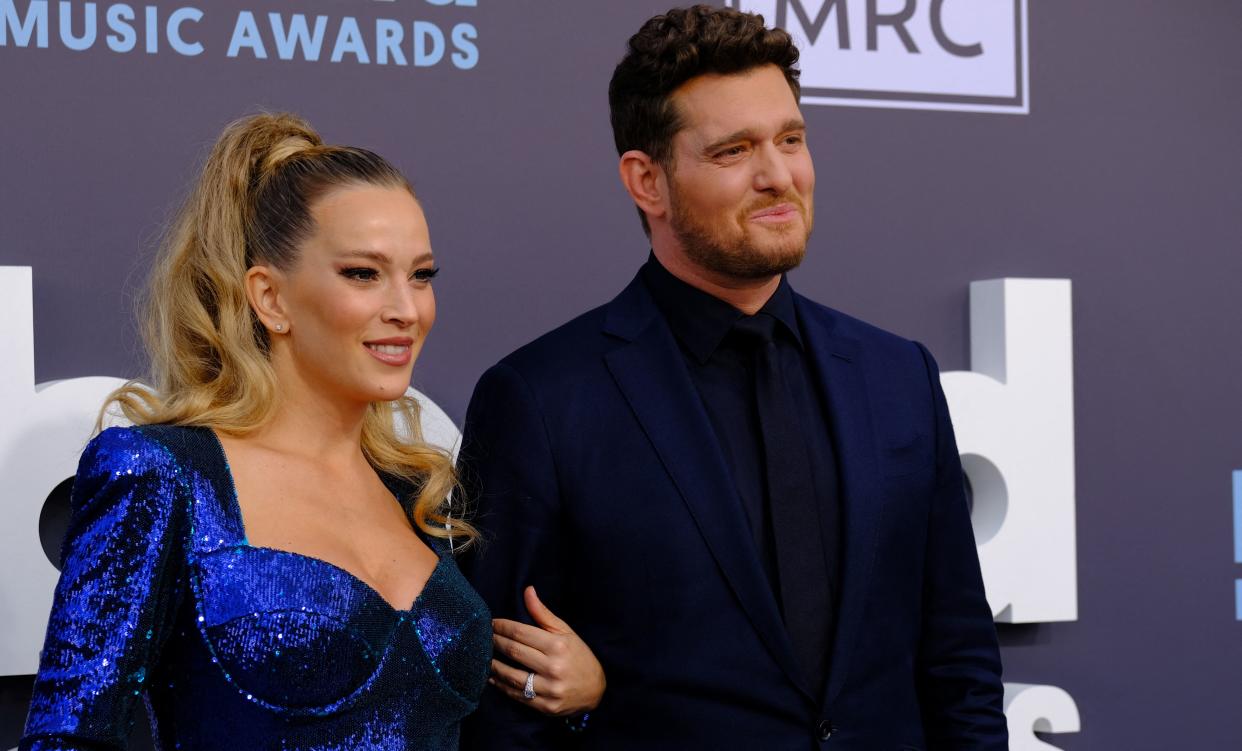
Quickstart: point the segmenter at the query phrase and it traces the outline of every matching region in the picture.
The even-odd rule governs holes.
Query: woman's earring
[[[277,332],[282,332],[284,327],[283,328],[283,324],[277,323],[274,327]]]

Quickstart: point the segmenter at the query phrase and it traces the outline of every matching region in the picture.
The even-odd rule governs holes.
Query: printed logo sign
[[[177,55],[193,59],[205,54],[259,61],[275,60],[320,63],[430,68],[436,65],[466,71],[474,69],[480,60],[479,29],[470,21],[472,10],[464,11],[459,22],[447,24],[442,13],[438,22],[409,18],[410,13],[420,13],[433,6],[477,9],[477,0],[427,0],[399,5],[352,5],[355,15],[307,13],[312,5],[329,6],[343,3],[267,2],[272,8],[218,13],[232,19],[229,27],[211,23],[208,17],[219,9],[175,6],[176,0],[135,8],[122,2],[105,6],[94,2],[31,0],[0,0],[0,46],[43,50],[59,48],[76,52],[105,48],[114,54]],[[290,4],[303,12],[290,12]],[[231,28],[227,38],[220,32]]]
[[[800,49],[804,104],[950,110],[1023,114],[1029,113],[1027,0],[727,0],[728,7],[761,14],[770,26],[783,28],[791,34]]]

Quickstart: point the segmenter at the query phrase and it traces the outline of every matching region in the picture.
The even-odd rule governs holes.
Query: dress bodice
[[[200,428],[150,427],[106,430],[87,447],[73,490],[74,514],[65,546],[64,563],[22,749],[123,746],[136,698],[146,696],[156,742],[164,749],[455,749],[459,720],[474,708],[489,671],[491,632],[487,607],[461,576],[445,543],[427,538],[439,561],[411,607],[399,610],[350,572],[316,558],[248,544],[223,450],[211,432]]]

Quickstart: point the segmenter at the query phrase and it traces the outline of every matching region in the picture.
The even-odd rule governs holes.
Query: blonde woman
[[[151,360],[151,383],[122,387],[112,400],[137,427],[105,430],[87,446],[73,487],[73,516],[22,749],[124,748],[138,702],[146,702],[157,744],[165,749],[454,749],[460,720],[473,709],[490,673],[493,624],[485,605],[457,570],[451,551],[473,543],[475,532],[464,519],[446,519],[445,500],[455,483],[450,457],[417,438],[417,403],[405,396],[413,364],[436,316],[432,281],[437,271],[424,215],[407,181],[385,159],[362,149],[325,145],[308,124],[294,117],[261,115],[232,124],[220,137],[152,275],[144,323]],[[497,621],[498,645],[524,660],[528,678],[520,699],[551,715],[591,709],[603,691],[603,672],[588,648],[528,592],[528,600],[545,629]],[[395,418],[414,428],[414,440],[400,438]]]

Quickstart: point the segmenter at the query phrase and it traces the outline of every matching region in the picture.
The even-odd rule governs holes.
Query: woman
[[[156,741],[162,748],[455,749],[459,720],[474,708],[488,675],[492,641],[527,662],[525,673],[494,663],[507,694],[549,713],[563,714],[593,708],[603,690],[603,675],[592,653],[528,591],[527,599],[546,630],[497,620],[495,638],[487,608],[458,571],[450,553],[475,540],[470,524],[445,513],[455,474],[447,454],[418,440],[417,403],[405,396],[413,364],[436,315],[431,282],[437,272],[424,216],[407,181],[381,157],[361,149],[326,146],[306,123],[294,117],[262,115],[230,125],[217,143],[152,277],[145,321],[154,389],[132,382],[112,396],[136,427],[103,431],[85,450],[74,485],[72,521],[22,749],[124,747],[138,698],[145,697]],[[515,675],[539,675],[543,685],[524,682],[525,696],[513,686]],[[415,440],[398,438],[398,420],[413,428]]]

